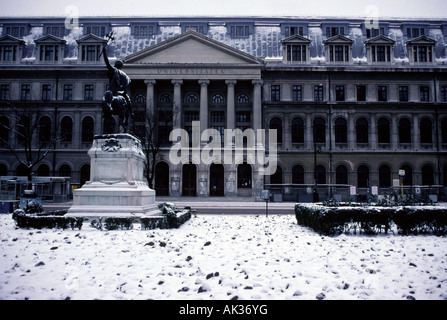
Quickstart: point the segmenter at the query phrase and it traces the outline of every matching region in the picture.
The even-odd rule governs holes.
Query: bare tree
[[[141,140],[142,148],[146,158],[145,165],[145,174],[149,187],[154,189],[155,168],[161,148],[170,144],[169,139],[169,134],[172,129],[173,124],[173,120],[176,116],[178,112],[178,108],[175,107],[171,108],[159,107],[155,110],[151,109],[151,110],[146,109],[144,113],[143,119],[134,119],[138,122],[144,122],[146,126],[133,127],[132,133]]]
[[[51,123],[45,123],[40,116],[40,107],[38,103],[30,104],[20,107],[8,103],[1,107],[0,115],[5,115],[9,120],[8,124],[0,121],[0,128],[14,134],[17,138],[16,141],[11,141],[5,137],[0,136],[0,140],[2,143],[16,159],[18,162],[26,167],[28,182],[31,183],[34,170],[39,164],[55,147],[56,143],[59,139],[57,138]]]

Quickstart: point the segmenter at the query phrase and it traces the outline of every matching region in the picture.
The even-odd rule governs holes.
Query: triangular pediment
[[[323,42],[325,44],[353,44],[354,41],[342,35],[337,35],[328,39]]]
[[[284,44],[310,44],[311,42],[312,41],[300,35],[294,35],[282,40],[283,45]]]
[[[128,56],[124,59],[127,64],[219,64],[262,64],[262,61],[250,55],[226,45],[193,31],[188,32],[161,43]]]
[[[365,44],[387,44],[392,45],[396,42],[394,40],[383,35],[380,35],[373,38],[372,38],[365,42]]]
[[[64,43],[65,45],[66,41],[65,40],[52,35],[46,35],[40,38],[35,40],[35,43],[39,44],[40,43]]]
[[[24,45],[25,43],[24,41],[10,35],[6,35],[1,37],[0,38],[0,42],[3,44],[20,44]]]
[[[422,35],[418,37],[410,40],[405,43],[408,45],[419,45],[423,44],[428,45],[434,45],[436,44],[436,40],[426,37],[428,36]]]
[[[108,41],[100,37],[93,34],[89,34],[75,41],[78,43],[90,42],[95,43],[105,43]]]

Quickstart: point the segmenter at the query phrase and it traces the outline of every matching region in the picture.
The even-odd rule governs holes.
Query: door
[[[209,191],[210,196],[224,196],[224,168],[222,164],[212,164],[210,167],[210,193]]]
[[[159,196],[169,196],[169,167],[167,163],[165,162],[161,162],[156,165],[155,172],[155,185],[156,195]]]
[[[192,164],[184,164],[183,166],[182,181],[182,195],[185,196],[196,196],[197,173],[196,165]]]

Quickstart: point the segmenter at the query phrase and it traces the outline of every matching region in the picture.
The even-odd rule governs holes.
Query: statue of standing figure
[[[115,61],[114,67],[111,65],[108,59],[106,51],[106,46],[104,46],[102,52],[108,70],[107,74],[109,79],[109,84],[103,98],[103,107],[104,117],[106,124],[109,124],[113,115],[118,115],[120,125],[123,129],[125,133],[128,131],[129,121],[129,116],[133,116],[131,101],[128,94],[129,92],[131,81],[129,77],[121,69],[124,63],[120,60]],[[111,133],[110,131],[105,133]]]

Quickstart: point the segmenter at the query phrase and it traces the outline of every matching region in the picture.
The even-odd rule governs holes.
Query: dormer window
[[[382,35],[373,38],[365,42],[367,53],[368,62],[371,64],[391,64],[394,60],[394,45],[395,41],[389,38]]]
[[[156,26],[151,24],[133,24],[132,27],[133,35],[136,37],[148,37],[154,35],[156,32]]]
[[[44,31],[44,35],[52,35],[56,37],[63,37],[66,33],[67,29],[62,25],[44,25],[43,29]]]
[[[61,63],[63,59],[64,46],[66,42],[65,40],[59,38],[52,35],[47,35],[34,41],[37,46],[37,52],[36,63]]]
[[[351,63],[352,59],[352,47],[353,41],[341,35],[337,35],[323,42],[325,46],[326,60],[330,63],[343,64],[347,64]]]
[[[280,27],[282,28],[282,32],[285,36],[286,38],[289,37],[296,35],[305,36],[303,35],[307,34],[307,26],[303,24],[304,25],[290,24],[284,24]]]
[[[408,53],[410,62],[415,65],[423,65],[430,64],[434,62],[434,58],[436,41],[427,37],[423,35],[418,37],[407,42]]]
[[[194,23],[192,24],[182,24],[182,28],[183,32],[192,31],[202,34],[206,35],[208,31],[207,28],[207,24],[205,23]]]
[[[285,63],[308,63],[309,61],[310,53],[309,49],[311,41],[308,39],[299,35],[295,35],[285,39],[282,41],[284,54],[283,61]]]
[[[21,38],[24,37],[28,30],[28,26],[24,24],[12,24],[8,25],[4,25],[3,29],[4,33],[4,35],[10,35],[17,38]]]
[[[231,36],[231,37],[235,37],[242,38],[249,37],[252,31],[252,24],[246,23],[248,24],[243,23],[239,23],[237,24],[228,24],[228,29]]]
[[[19,63],[22,56],[22,48],[25,44],[25,42],[10,35],[5,35],[7,36],[0,37],[0,63]]]
[[[100,58],[101,52],[103,47],[107,41],[107,40],[101,38],[92,34],[91,34],[77,40],[78,46],[78,63],[96,63],[102,61]]]

